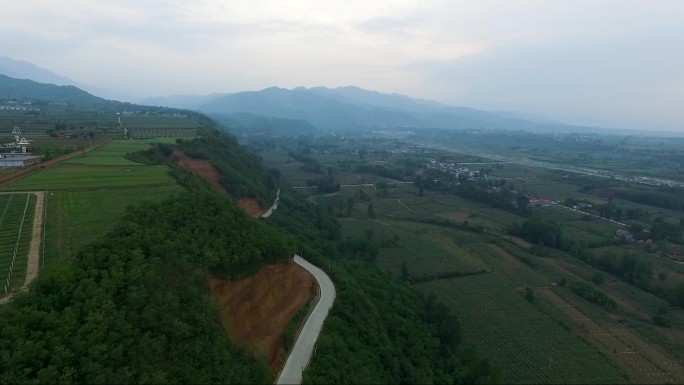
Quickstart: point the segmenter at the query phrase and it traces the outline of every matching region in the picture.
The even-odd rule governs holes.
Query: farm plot
[[[129,160],[123,157],[126,153],[139,151],[148,148],[151,143],[158,142],[164,143],[168,142],[172,142],[175,138],[158,138],[154,140],[114,140],[107,144],[76,158],[71,158],[62,163],[90,165],[116,165],[139,166],[147,166]]]
[[[585,338],[592,339],[601,346],[601,350],[613,360],[628,374],[632,382],[647,384],[678,383],[682,372],[681,360],[672,360],[652,347],[648,347],[642,339],[634,335],[634,331],[624,327],[604,327],[572,304],[560,296],[553,290],[537,290],[536,295],[552,303],[564,312],[569,319],[573,320]]]
[[[365,236],[368,230],[374,239],[381,243],[388,241],[394,241],[394,247],[382,247],[376,261],[379,266],[397,276],[401,275],[401,265],[405,264],[412,278],[417,279],[449,273],[469,274],[489,271],[490,267],[480,258],[479,251],[466,248],[463,241],[455,242],[458,234],[471,235],[452,229],[446,229],[435,226],[403,221],[385,220],[378,220],[374,221],[349,219],[341,221],[343,234],[359,237]],[[471,236],[470,243],[477,240]]]
[[[61,163],[51,168],[36,172],[27,176],[4,188],[11,191],[42,190],[87,189],[111,187],[154,185],[169,185],[175,183],[169,174],[167,166],[137,166],[85,165]]]
[[[125,153],[143,149],[149,146],[148,141],[137,141],[115,140],[89,153],[58,164],[47,169],[34,172],[3,188],[8,191],[52,190],[111,188],[133,186],[171,185],[175,183],[168,173],[168,167],[161,165],[143,165],[126,160],[123,156]]]
[[[373,205],[377,216],[379,215],[391,217],[395,216],[399,214],[404,214],[413,210],[404,204],[403,201],[397,198],[398,199],[377,199],[373,201]]]
[[[49,269],[67,259],[84,245],[97,240],[113,229],[118,220],[126,213],[126,207],[140,204],[144,201],[157,203],[183,190],[180,186],[172,184],[155,186],[130,186],[118,188],[114,190],[109,188],[95,189],[51,191],[47,193],[46,211],[47,219],[45,234],[45,268]]]
[[[462,325],[465,342],[474,344],[502,370],[502,375],[504,383],[626,383],[625,379],[598,350],[564,328],[532,304],[528,303],[504,274],[496,271],[491,273],[430,282],[416,285],[419,290],[426,293],[433,292],[458,315]]]
[[[34,194],[22,193],[0,194],[0,280],[0,295],[7,294],[23,285],[27,269],[27,256],[31,240],[36,198]]]

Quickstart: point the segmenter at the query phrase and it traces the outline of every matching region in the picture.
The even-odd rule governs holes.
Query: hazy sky
[[[136,96],[245,91],[271,87],[323,86],[332,87],[350,85],[390,93],[394,92],[464,106],[535,113],[567,122],[617,127],[684,131],[684,0],[320,0],[180,0],[31,0],[5,2],[0,10],[0,55],[31,62],[78,82]]]

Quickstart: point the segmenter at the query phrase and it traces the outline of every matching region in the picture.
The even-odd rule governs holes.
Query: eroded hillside
[[[283,333],[297,312],[308,302],[314,291],[314,279],[307,271],[292,261],[283,264],[265,265],[254,275],[243,279],[227,281],[212,276],[209,281],[212,296],[218,299],[222,307],[221,316],[222,324],[232,339],[240,345],[253,349],[259,355],[263,355],[271,371],[275,374],[282,368],[285,358],[285,350],[283,342]],[[202,177],[219,191],[227,195],[231,194],[221,183],[220,175],[207,159],[193,159],[178,149],[174,154],[178,165],[187,171]],[[256,199],[243,197],[238,199],[238,204],[245,212],[254,217],[261,216],[263,210]]]
[[[221,318],[223,325],[236,343],[253,348],[265,357],[270,368],[275,373],[281,369],[285,358],[285,352],[282,338],[284,331],[294,316],[307,302],[314,292],[314,278],[300,266],[291,261],[285,264],[267,265],[261,268],[257,274],[243,279],[230,281],[212,278],[209,283],[212,295],[218,298],[222,307]]]

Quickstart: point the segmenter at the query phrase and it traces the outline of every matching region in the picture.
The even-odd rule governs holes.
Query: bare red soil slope
[[[203,178],[218,190],[225,194],[230,195],[229,191],[224,186],[220,184],[220,176],[208,160],[200,159],[194,159],[179,151],[173,152],[176,157],[176,163],[184,169]],[[240,198],[238,201],[238,205],[248,214],[254,217],[258,217],[262,215],[264,211],[256,200],[252,198]]]
[[[314,292],[314,278],[300,266],[291,261],[284,264],[270,265],[264,266],[256,275],[235,281],[228,281],[212,278],[209,285],[213,296],[219,299],[222,306],[221,320],[228,333],[239,345],[254,349],[265,358],[273,373],[277,373],[284,366],[285,352],[282,341],[283,332],[294,316],[307,302]]]

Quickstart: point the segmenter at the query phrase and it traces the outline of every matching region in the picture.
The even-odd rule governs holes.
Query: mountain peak
[[[69,78],[58,75],[46,69],[37,66],[27,61],[17,60],[4,56],[0,56],[0,73],[12,78],[19,79],[27,79],[42,83],[61,85],[67,85],[76,86],[77,84]]]

